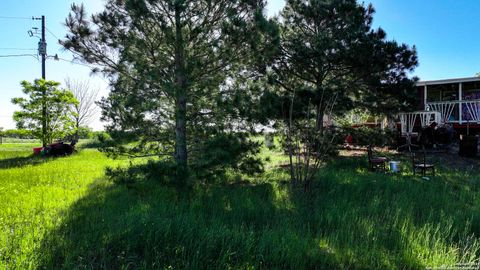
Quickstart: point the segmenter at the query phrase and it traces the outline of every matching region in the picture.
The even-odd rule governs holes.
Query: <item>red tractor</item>
[[[68,144],[61,141],[49,145],[45,147],[33,148],[34,154],[39,154],[43,156],[54,156],[54,157],[70,155],[71,154],[75,151],[75,147],[76,141],[73,141],[69,144]]]

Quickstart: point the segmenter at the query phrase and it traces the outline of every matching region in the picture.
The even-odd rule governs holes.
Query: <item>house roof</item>
[[[465,78],[461,78],[445,79],[439,80],[421,81],[417,82],[417,86],[433,85],[440,84],[456,83],[471,82],[480,81],[480,77],[467,77]]]

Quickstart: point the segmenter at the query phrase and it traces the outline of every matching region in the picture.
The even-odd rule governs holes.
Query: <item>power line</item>
[[[16,57],[31,56],[37,58],[37,55],[31,54],[11,54],[9,55],[0,55],[0,58],[12,57]]]
[[[38,49],[30,48],[0,48],[0,50],[16,50],[21,51],[19,50],[30,51],[34,51]]]
[[[57,57],[59,61],[60,60],[65,61],[65,62],[69,62],[69,63],[83,66],[91,68],[95,68],[95,66],[81,63],[77,62],[74,60],[70,60]],[[102,80],[108,85],[111,83],[100,76],[96,76],[96,77],[101,79]]]
[[[73,59],[72,60],[61,58],[57,56],[56,57],[55,59],[62,60],[62,61],[77,65],[84,66],[92,69],[93,68],[96,66],[77,62]],[[50,35],[51,35],[59,41],[60,41],[60,38],[56,35],[49,29],[46,26],[45,28]],[[69,51],[75,55],[82,56],[77,52],[73,51],[72,49],[66,48],[65,49]],[[98,77],[108,84],[109,82],[104,79],[100,77]]]
[[[58,56],[59,61],[60,60],[74,64],[80,65],[92,68],[94,68],[94,66],[92,65],[90,65],[82,63],[76,62],[75,60],[71,60],[60,58]]]
[[[60,40],[54,33],[47,28],[45,29],[54,37],[58,40]]]
[[[75,60],[70,60],[59,58],[57,59],[65,61],[75,64],[77,64],[85,66],[92,67],[92,66],[86,64],[75,62],[73,61]],[[46,27],[45,28],[49,34],[50,34],[54,37],[59,41],[60,41],[60,38],[59,38],[50,30]],[[72,49],[66,48],[65,49],[67,50],[74,54],[74,55],[81,56],[78,52],[73,51]]]
[[[32,17],[20,17],[4,16],[0,16],[0,19],[16,19],[27,20],[31,20],[34,18]]]

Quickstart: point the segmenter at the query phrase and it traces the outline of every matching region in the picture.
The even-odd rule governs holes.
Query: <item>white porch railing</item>
[[[414,132],[413,131],[418,117],[422,128],[431,125],[434,121],[438,124],[442,124],[441,114],[436,111],[419,111],[415,112],[405,113],[400,113],[399,116],[401,128],[401,136],[405,138],[406,143],[397,149],[408,148],[411,152],[411,146],[416,146],[412,144],[412,138],[418,136],[418,133]]]
[[[463,100],[459,101],[451,101],[431,102],[427,102],[425,107],[427,111],[438,111],[441,115],[442,122],[447,123],[451,123],[453,122],[461,124],[465,122],[473,122],[480,123],[480,100]],[[458,119],[452,119],[451,117],[456,109],[458,113]]]
[[[418,118],[422,127],[428,126],[434,122],[438,124],[442,124],[441,114],[436,111],[419,111],[415,112],[405,113],[400,113],[399,115],[401,127],[401,131],[402,135],[411,134],[413,133],[413,129]]]

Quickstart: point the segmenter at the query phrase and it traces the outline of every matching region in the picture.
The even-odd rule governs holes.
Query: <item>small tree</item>
[[[43,146],[45,146],[52,142],[56,138],[62,138],[74,132],[75,128],[74,121],[72,121],[72,115],[75,114],[70,108],[78,102],[70,91],[58,88],[60,83],[53,81],[47,81],[43,79],[37,79],[33,84],[26,81],[22,81],[23,92],[28,98],[19,97],[11,99],[13,104],[20,106],[21,111],[15,111],[13,117],[17,124],[17,128],[30,130],[35,137],[39,138],[42,142]]]
[[[79,137],[79,132],[81,127],[87,128],[91,123],[97,115],[99,110],[95,102],[97,98],[99,92],[99,88],[91,88],[88,82],[89,81],[75,80],[68,78],[65,80],[65,84],[68,90],[71,91],[78,102],[73,105],[73,109],[75,113],[73,115],[73,119],[75,122],[75,129],[76,127],[75,137],[78,141]]]

